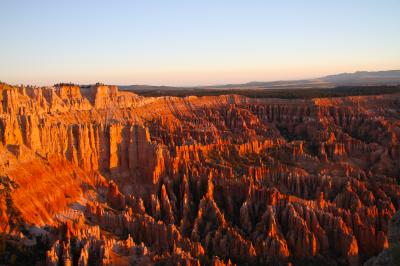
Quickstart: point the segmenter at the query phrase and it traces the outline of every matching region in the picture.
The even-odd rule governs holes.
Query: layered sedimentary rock
[[[86,87],[64,84],[49,88],[15,87],[2,84],[0,88],[0,229],[2,233],[1,263],[10,263],[15,259],[22,264],[45,263],[49,265],[155,265],[308,265],[314,263],[325,265],[361,265],[369,260],[368,265],[378,265],[381,251],[393,247],[391,219],[400,207],[400,144],[400,94],[308,100],[254,99],[239,96],[143,98],[132,93],[119,91],[117,87],[98,84]]]

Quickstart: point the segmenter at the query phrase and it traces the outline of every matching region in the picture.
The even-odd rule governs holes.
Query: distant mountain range
[[[322,80],[332,83],[336,85],[395,85],[400,84],[400,70],[391,70],[389,71],[378,71],[376,72],[360,71],[353,73],[345,73],[323,77]]]
[[[175,90],[186,89],[184,90],[197,89],[280,89],[289,88],[293,89],[298,88],[298,89],[317,88],[329,88],[341,86],[362,86],[385,85],[400,85],[400,70],[390,70],[388,71],[376,71],[372,72],[366,71],[359,71],[352,73],[344,73],[332,75],[314,79],[294,80],[288,80],[264,82],[252,82],[241,84],[231,84],[211,86],[176,87],[172,86],[133,85],[119,86],[122,90],[144,91],[145,90]]]

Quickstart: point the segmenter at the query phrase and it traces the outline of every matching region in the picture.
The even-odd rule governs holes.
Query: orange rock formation
[[[179,265],[305,265],[316,263],[323,265],[360,265],[389,247],[388,233],[390,219],[400,207],[400,105],[400,94],[308,100],[254,99],[239,96],[143,98],[129,92],[120,92],[116,86],[97,85],[88,87],[65,85],[47,88],[15,87],[2,84],[0,89],[0,229],[6,242],[4,262],[15,252],[22,264],[40,262],[49,265],[149,265],[156,264]]]

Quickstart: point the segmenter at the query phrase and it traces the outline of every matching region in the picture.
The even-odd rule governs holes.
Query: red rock
[[[151,265],[156,263],[170,265],[230,265],[237,264],[288,265],[303,262],[358,265],[390,246],[389,221],[400,207],[400,188],[398,184],[400,170],[399,119],[396,115],[400,94],[308,100],[252,99],[240,96],[144,98],[129,92],[119,91],[117,87],[98,84],[86,87],[65,84],[47,88],[9,86],[0,84],[0,178],[0,232],[6,232],[21,250],[31,249],[38,240],[22,227],[39,226],[46,252],[46,264],[85,265],[89,263],[100,265]]]

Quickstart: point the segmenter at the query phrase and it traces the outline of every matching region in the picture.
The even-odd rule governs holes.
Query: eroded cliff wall
[[[199,265],[247,264],[252,265],[307,265],[313,263],[328,265],[359,265],[389,246],[388,234],[389,220],[400,207],[399,166],[400,94],[388,95],[305,100],[249,99],[241,96],[144,98],[128,92],[120,92],[116,86],[99,85],[82,88],[72,85],[62,85],[50,88],[16,87],[1,85],[0,131],[1,209],[0,222],[2,233],[6,231],[11,253],[14,246],[24,247],[28,259],[46,261],[47,265],[127,264],[149,265],[157,263]],[[30,251],[38,255],[29,257]]]

